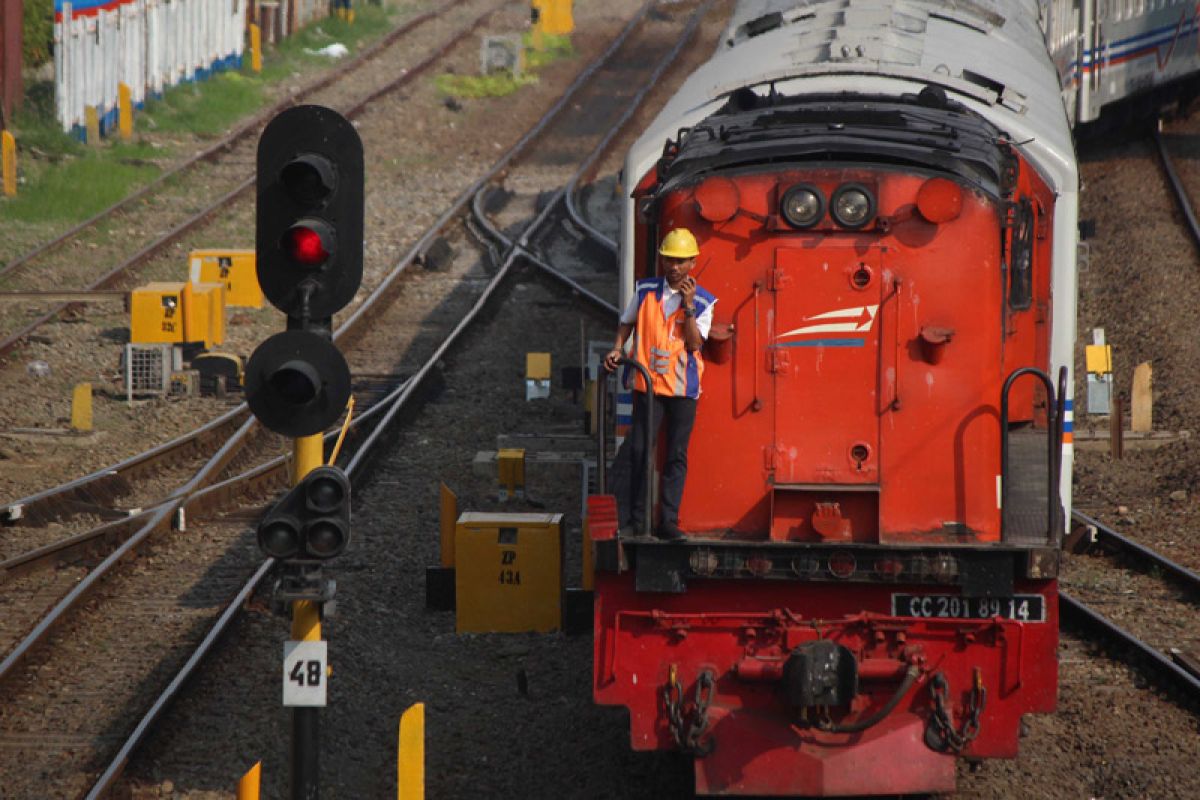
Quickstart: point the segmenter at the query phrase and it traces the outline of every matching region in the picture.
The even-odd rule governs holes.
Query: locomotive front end
[[[618,535],[612,497],[590,498],[589,527],[596,548],[595,699],[629,708],[634,749],[679,749],[694,755],[698,794],[825,795],[951,791],[956,757],[1015,757],[1022,714],[1054,710],[1056,683],[1058,545],[1063,523],[1061,451],[1069,430],[1064,383],[1052,359],[1055,191],[994,125],[932,87],[900,97],[733,92],[720,109],[667,143],[660,161],[636,183],[632,278],[655,275],[654,246],[665,231],[686,226],[701,242],[695,278],[718,297],[679,522],[687,537],[670,542]]]

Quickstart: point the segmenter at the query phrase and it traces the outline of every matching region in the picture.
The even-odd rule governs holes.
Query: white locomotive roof
[[[854,93],[885,95],[914,94],[930,83],[940,85],[950,97],[975,111],[1006,133],[1056,190],[1075,191],[1077,184],[1073,144],[1061,97],[1058,76],[1044,45],[1036,0],[743,0],[736,8],[714,57],[692,74],[630,150],[626,163],[627,180],[632,184],[648,171],[661,154],[664,141],[716,111],[730,91],[747,85],[766,95],[771,83],[784,95]]]

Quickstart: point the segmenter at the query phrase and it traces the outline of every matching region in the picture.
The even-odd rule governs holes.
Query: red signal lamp
[[[283,238],[282,246],[289,259],[298,265],[311,268],[320,267],[328,261],[332,252],[332,231],[325,223],[315,220],[301,220],[287,229]]]

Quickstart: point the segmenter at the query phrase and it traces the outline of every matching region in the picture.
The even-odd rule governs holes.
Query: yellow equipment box
[[[1086,371],[1099,375],[1104,375],[1112,372],[1112,349],[1110,345],[1087,345],[1085,349]]]
[[[185,294],[184,314],[185,334],[185,342],[194,343],[202,343],[207,350],[224,342],[224,315],[225,299],[224,284],[217,282],[213,283],[191,283]]]
[[[233,307],[262,308],[264,296],[258,283],[254,250],[192,250],[189,256],[190,274],[192,283],[203,283],[218,282],[224,284],[226,305]]]
[[[171,282],[154,282],[132,290],[130,302],[131,318],[130,343],[137,344],[168,343],[184,343],[183,306],[183,291],[186,284]]]
[[[560,629],[562,616],[564,556],[562,514],[498,513],[467,512],[458,517],[455,536],[455,562],[456,632],[546,632]]]
[[[134,344],[168,343],[172,344],[199,343],[209,348],[224,341],[224,310],[223,287],[220,283],[194,285],[189,283],[154,282],[132,290],[130,302],[131,317],[130,342]]]

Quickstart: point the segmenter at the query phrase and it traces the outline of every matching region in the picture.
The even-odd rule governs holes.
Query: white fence
[[[103,131],[116,126],[118,83],[128,84],[134,105],[142,105],[148,96],[158,95],[167,87],[186,81],[206,79],[213,71],[240,66],[244,45],[247,0],[78,0],[74,3],[55,0],[55,61],[57,110],[64,131],[82,135],[86,125],[85,107],[95,106]]]

